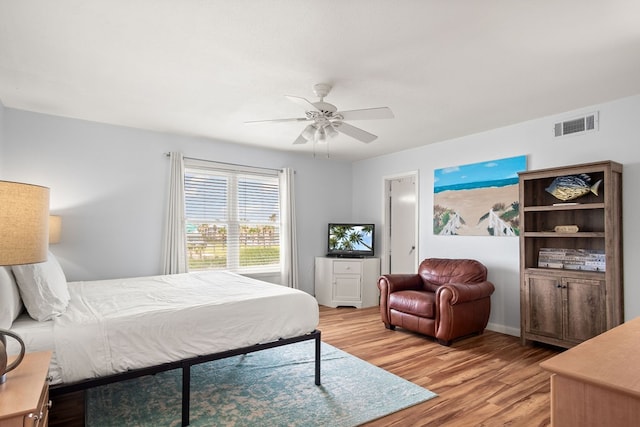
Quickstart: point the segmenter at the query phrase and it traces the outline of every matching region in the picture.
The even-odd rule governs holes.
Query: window
[[[249,168],[239,168],[207,162],[185,162],[185,195],[186,227],[189,270],[222,269],[244,273],[257,272],[280,272],[280,213],[279,180],[276,172],[270,173],[256,172]]]

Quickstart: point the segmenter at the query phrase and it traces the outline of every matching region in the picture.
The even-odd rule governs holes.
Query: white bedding
[[[16,321],[11,328],[24,338],[29,351],[51,348],[54,352],[54,362],[50,371],[54,383],[67,383],[124,371],[252,345],[305,334],[315,330],[319,321],[317,300],[305,292],[248,278],[228,272],[198,272],[184,274],[83,282],[72,282],[68,284],[71,300],[65,313],[49,322],[34,322],[39,325],[29,327]]]
[[[28,352],[33,352],[51,350],[55,348],[53,333],[53,321],[39,321],[32,319],[25,311],[12,323],[11,330],[20,336],[23,341]],[[52,356],[49,368],[49,375],[53,378],[61,378],[61,373],[55,353]],[[16,340],[12,338],[7,338],[7,345],[6,350],[9,355],[14,355],[20,353],[20,347]]]

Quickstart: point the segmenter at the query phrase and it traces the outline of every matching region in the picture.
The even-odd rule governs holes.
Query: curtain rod
[[[192,160],[209,162],[222,164],[224,165],[242,167],[248,167],[256,169],[260,169],[264,170],[273,171],[279,172],[283,170],[282,168],[278,169],[274,168],[269,168],[253,166],[239,164],[227,162],[223,162],[211,160],[195,158],[191,157],[183,156],[184,159]],[[170,152],[164,152],[165,156],[168,157],[170,156]]]

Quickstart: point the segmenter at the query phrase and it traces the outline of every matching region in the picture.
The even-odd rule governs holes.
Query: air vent
[[[598,111],[587,115],[557,123],[554,126],[554,136],[559,137],[569,135],[574,135],[588,132],[598,130]]]

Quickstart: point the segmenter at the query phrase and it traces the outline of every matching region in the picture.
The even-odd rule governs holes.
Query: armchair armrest
[[[441,304],[447,303],[450,305],[454,305],[484,298],[491,296],[495,289],[494,285],[489,280],[477,283],[449,283],[441,286],[438,290],[436,300]]]
[[[380,276],[378,283],[378,287],[381,292],[381,295],[388,295],[391,293],[398,291],[416,289],[422,289],[422,278],[417,274],[388,274]]]
[[[388,304],[389,300],[391,294],[398,291],[416,289],[421,289],[423,285],[421,277],[417,274],[387,274],[379,277],[377,285],[380,291],[380,305],[379,305],[382,321],[387,329],[392,329],[396,327],[391,324],[390,316],[390,312]]]
[[[477,332],[482,333],[486,326],[489,318],[491,302],[489,297],[494,291],[494,285],[488,281],[474,283],[449,283],[441,286],[436,293],[436,338],[445,345],[449,345],[453,339]]]

